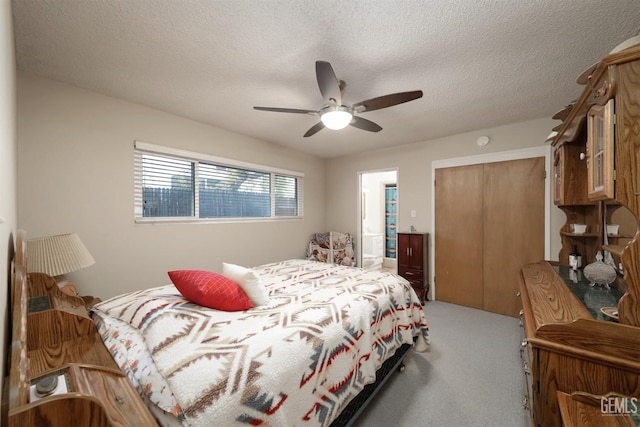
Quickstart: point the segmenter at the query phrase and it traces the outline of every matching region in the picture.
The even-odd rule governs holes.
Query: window
[[[174,149],[136,141],[134,146],[135,190],[135,218],[137,222],[224,220],[253,220],[303,217],[303,173],[283,170]]]

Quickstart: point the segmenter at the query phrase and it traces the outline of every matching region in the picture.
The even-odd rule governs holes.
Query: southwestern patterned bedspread
[[[415,337],[424,349],[428,342],[428,330],[422,305],[406,280],[393,274],[303,260],[289,260],[254,268],[269,292],[270,304],[239,312],[225,312],[202,307],[186,301],[172,285],[120,295],[94,307],[94,316],[107,345],[116,360],[148,401],[173,414],[182,424],[196,426],[265,425],[278,426],[327,426],[365,385],[375,380],[375,372],[403,343],[412,343]],[[138,338],[127,336],[118,325],[134,326]]]

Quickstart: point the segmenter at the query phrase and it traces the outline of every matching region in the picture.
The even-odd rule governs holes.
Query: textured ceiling
[[[41,75],[323,157],[333,157],[375,148],[416,142],[509,123],[551,116],[581,93],[574,79],[587,67],[640,30],[640,0],[445,0],[399,1],[201,0],[15,0],[13,4],[18,68]],[[301,136],[319,120],[315,116],[255,111],[253,105],[319,110],[323,103],[315,78],[315,60],[330,61],[338,78],[347,83],[343,101],[348,104],[395,92],[423,90],[422,99],[361,115],[384,128],[375,134],[351,127],[336,132],[326,129],[307,139]]]

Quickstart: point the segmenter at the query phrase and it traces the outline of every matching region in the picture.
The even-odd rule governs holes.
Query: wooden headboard
[[[8,400],[9,410],[28,404],[29,394],[27,343],[27,285],[28,281],[26,247],[26,231],[18,230],[16,237],[14,258],[11,268],[11,287],[12,337],[10,350],[11,366],[9,381],[9,396]]]
[[[16,236],[14,256],[11,266],[11,331],[10,358],[11,362],[7,403],[3,417],[10,427],[89,425],[95,427],[156,425],[155,421],[145,406],[138,393],[117,365],[104,345],[87,311],[81,298],[67,295],[61,292],[54,279],[43,273],[27,273],[26,232],[19,230]],[[52,377],[63,378],[56,383],[66,385],[59,394],[40,396],[37,400],[31,397],[32,381],[38,385]],[[28,301],[46,294],[50,307],[29,307]]]

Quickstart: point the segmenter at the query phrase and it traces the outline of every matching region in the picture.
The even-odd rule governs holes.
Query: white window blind
[[[211,164],[200,163],[199,187],[200,199],[200,217],[271,217],[270,181],[272,175],[268,173]]]
[[[287,176],[275,175],[274,189],[273,191],[275,198],[275,216],[297,216],[299,203],[298,196],[301,192],[299,188],[302,182],[293,177]]]
[[[303,173],[284,170],[174,149],[136,141],[134,147],[134,168],[135,192],[134,209],[136,221],[143,222],[171,221],[234,220],[253,220],[303,217]]]

